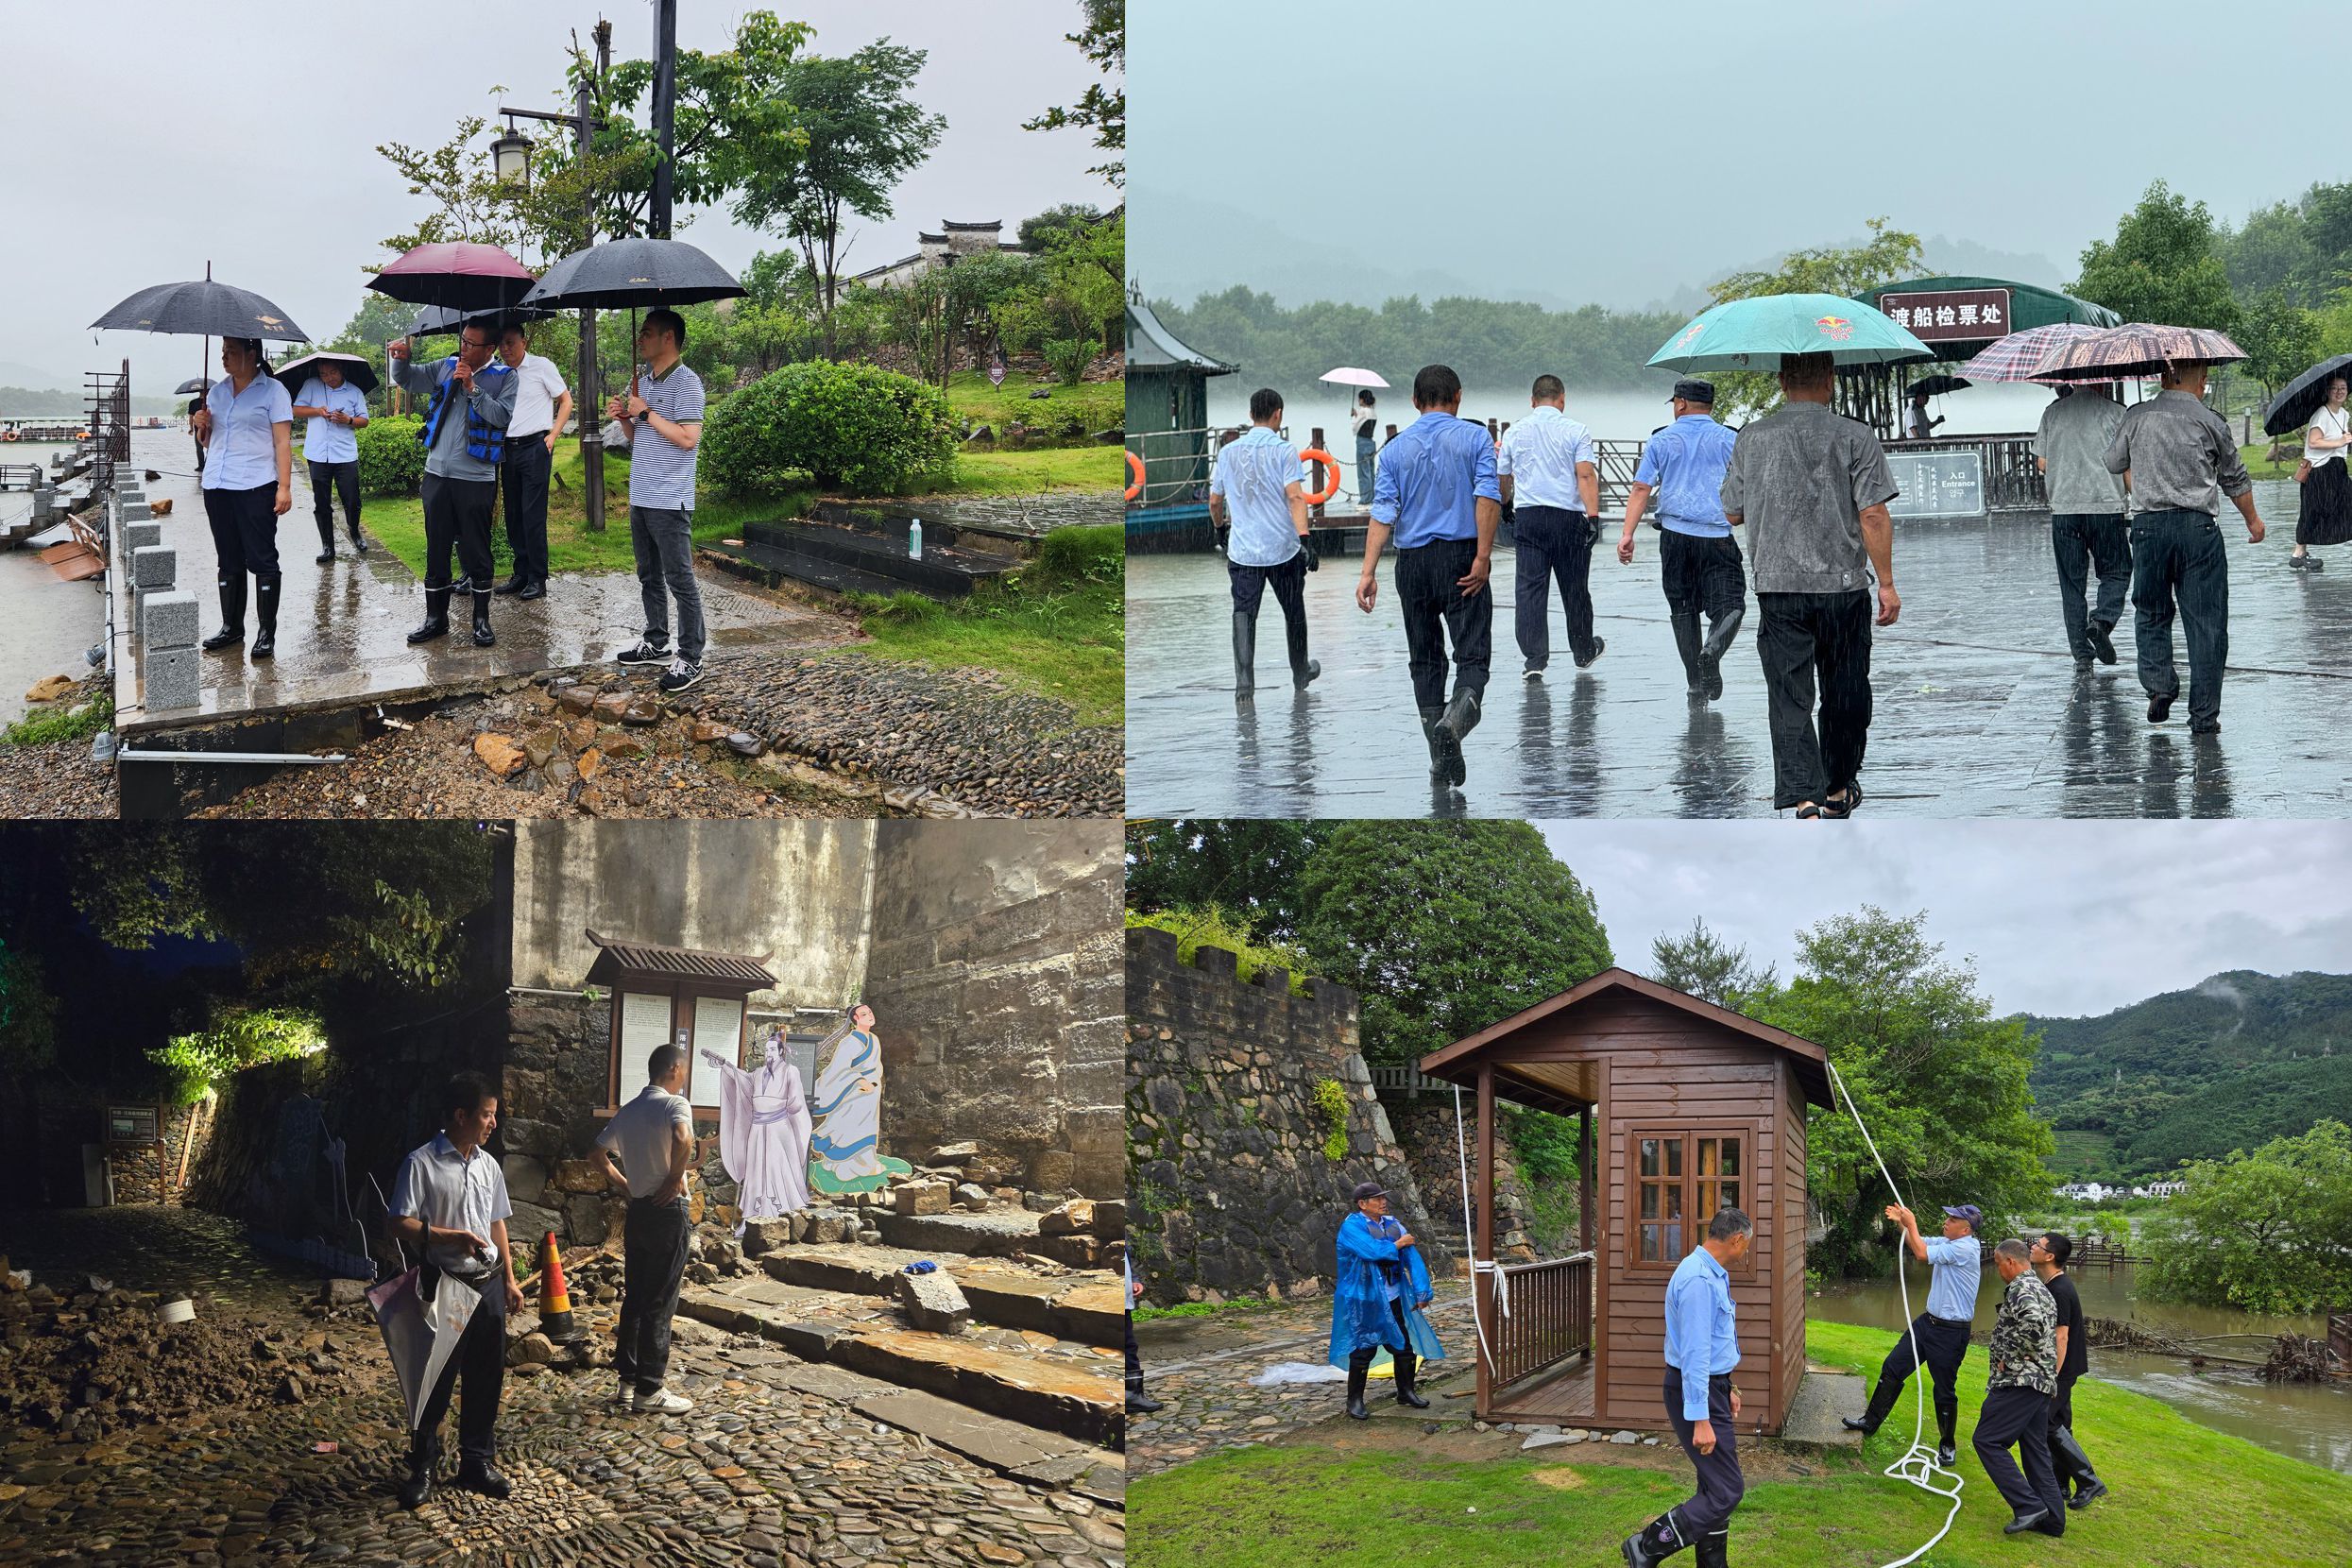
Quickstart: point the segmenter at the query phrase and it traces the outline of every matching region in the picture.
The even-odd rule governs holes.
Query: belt
[[[506,440],[511,441],[548,435],[551,427],[535,430],[516,431],[508,430]]]
[[[1954,1320],[1942,1317],[1930,1313],[1925,1313],[1933,1321],[1946,1326],[1968,1330],[1972,1328],[1972,1321],[1966,1320]]]

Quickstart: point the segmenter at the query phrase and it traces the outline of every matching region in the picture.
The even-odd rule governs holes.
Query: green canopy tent
[[[1896,435],[1898,417],[1911,381],[1934,373],[1936,364],[1965,362],[1993,341],[2016,332],[2065,322],[2105,328],[2122,324],[2114,311],[2046,287],[2013,281],[1977,276],[1940,276],[1906,280],[1865,290],[1856,298],[1883,312],[1923,342],[1934,359],[1898,366],[1863,366],[1840,371],[1839,410],[1872,426],[1886,438]]]
[[[1214,453],[1208,437],[1206,382],[1211,377],[1235,373],[1238,366],[1220,362],[1185,345],[1159,318],[1134,288],[1126,305],[1126,434],[1128,450],[1144,462],[1146,483],[1129,504],[1130,536],[1191,523],[1205,529],[1205,490]]]

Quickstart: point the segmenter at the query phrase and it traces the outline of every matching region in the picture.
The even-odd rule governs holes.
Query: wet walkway
[[[1574,670],[1553,596],[1553,663],[1543,681],[1525,682],[1512,632],[1511,551],[1496,550],[1494,659],[1484,722],[1464,745],[1470,775],[1464,790],[1432,797],[1389,564],[1382,566],[1380,605],[1367,618],[1352,603],[1358,561],[1332,559],[1307,580],[1310,638],[1325,674],[1304,695],[1287,686],[1278,613],[1270,600],[1261,614],[1257,698],[1237,706],[1233,692],[1225,565],[1212,554],[1129,558],[1128,813],[1140,816],[1757,816],[1771,812],[1771,759],[1752,618],[1724,666],[1726,695],[1710,707],[1689,704],[1658,584],[1655,531],[1645,529],[1634,566],[1617,566],[1607,530],[1592,569],[1597,629],[1609,649],[1588,673]],[[2269,540],[2250,547],[2234,515],[2228,526],[2233,639],[2219,737],[2190,737],[2182,706],[2165,725],[2150,725],[2131,660],[2129,610],[2117,637],[2120,662],[2079,675],[2064,643],[2046,523],[2035,520],[1904,525],[1895,545],[1903,617],[1873,641],[1876,712],[1863,781],[1871,816],[2318,816],[2334,813],[2352,776],[2352,744],[2342,736],[2352,683],[2352,553],[2334,552],[2336,571],[2308,575],[2286,569],[2295,506],[2290,484],[2257,486]]]

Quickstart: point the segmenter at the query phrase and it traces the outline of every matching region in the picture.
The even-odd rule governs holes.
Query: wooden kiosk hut
[[[1474,1289],[1491,1359],[1477,1351],[1476,1416],[1489,1420],[1662,1429],[1669,1425],[1662,1396],[1664,1291],[1675,1267],[1697,1245],[1717,1207],[1740,1206],[1756,1226],[1750,1253],[1731,1279],[1738,1313],[1746,1417],[1772,1434],[1783,1427],[1805,1368],[1806,1106],[1831,1104],[1825,1053],[1817,1045],[1615,967],[1423,1058],[1423,1074],[1476,1091]],[[1495,1117],[1505,1101],[1579,1120],[1582,1230],[1575,1255],[1492,1268]]]
[[[646,1082],[646,1062],[655,1047],[673,1042],[689,1051],[688,1097],[698,1116],[716,1117],[721,1100],[719,1075],[700,1055],[706,1048],[741,1066],[748,1039],[747,1002],[752,994],[771,989],[777,983],[759,957],[626,942],[590,930],[585,934],[599,950],[584,983],[607,989],[612,997],[606,1071],[607,1099],[600,1114],[609,1116],[641,1091]]]
[[[1144,465],[1140,489],[1128,501],[1127,528],[1130,548],[1180,548],[1189,543],[1188,534],[1208,537],[1207,490],[1215,452],[1207,413],[1206,381],[1237,370],[1184,344],[1160,321],[1136,288],[1132,288],[1126,310],[1126,447]]]

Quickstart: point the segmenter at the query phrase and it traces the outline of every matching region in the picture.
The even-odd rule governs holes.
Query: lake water
[[[2210,1362],[2199,1370],[2183,1358],[2091,1348],[2090,1375],[2159,1400],[2200,1423],[2236,1435],[2274,1451],[2352,1474],[2352,1389],[2341,1386],[2264,1383],[2252,1368],[2232,1368]],[[2087,1315],[2128,1321],[2182,1338],[2205,1335],[2296,1333],[2324,1338],[2325,1323],[2319,1314],[2274,1317],[2148,1301],[2133,1295],[2133,1269],[2085,1269],[2073,1275]],[[1905,1322],[1895,1280],[1840,1282],[1825,1287],[1810,1304],[1811,1315],[1836,1321],[1897,1330]],[[2003,1289],[1998,1274],[1987,1268],[1979,1292],[1975,1321],[1978,1345],[1986,1342]],[[2260,1358],[2269,1348],[2261,1339],[2215,1340],[2203,1347],[2218,1354]],[[1913,1311],[1921,1309],[1925,1287],[1924,1269],[1911,1274]],[[2096,1463],[2099,1448],[2095,1432],[2086,1431],[2083,1441]]]

